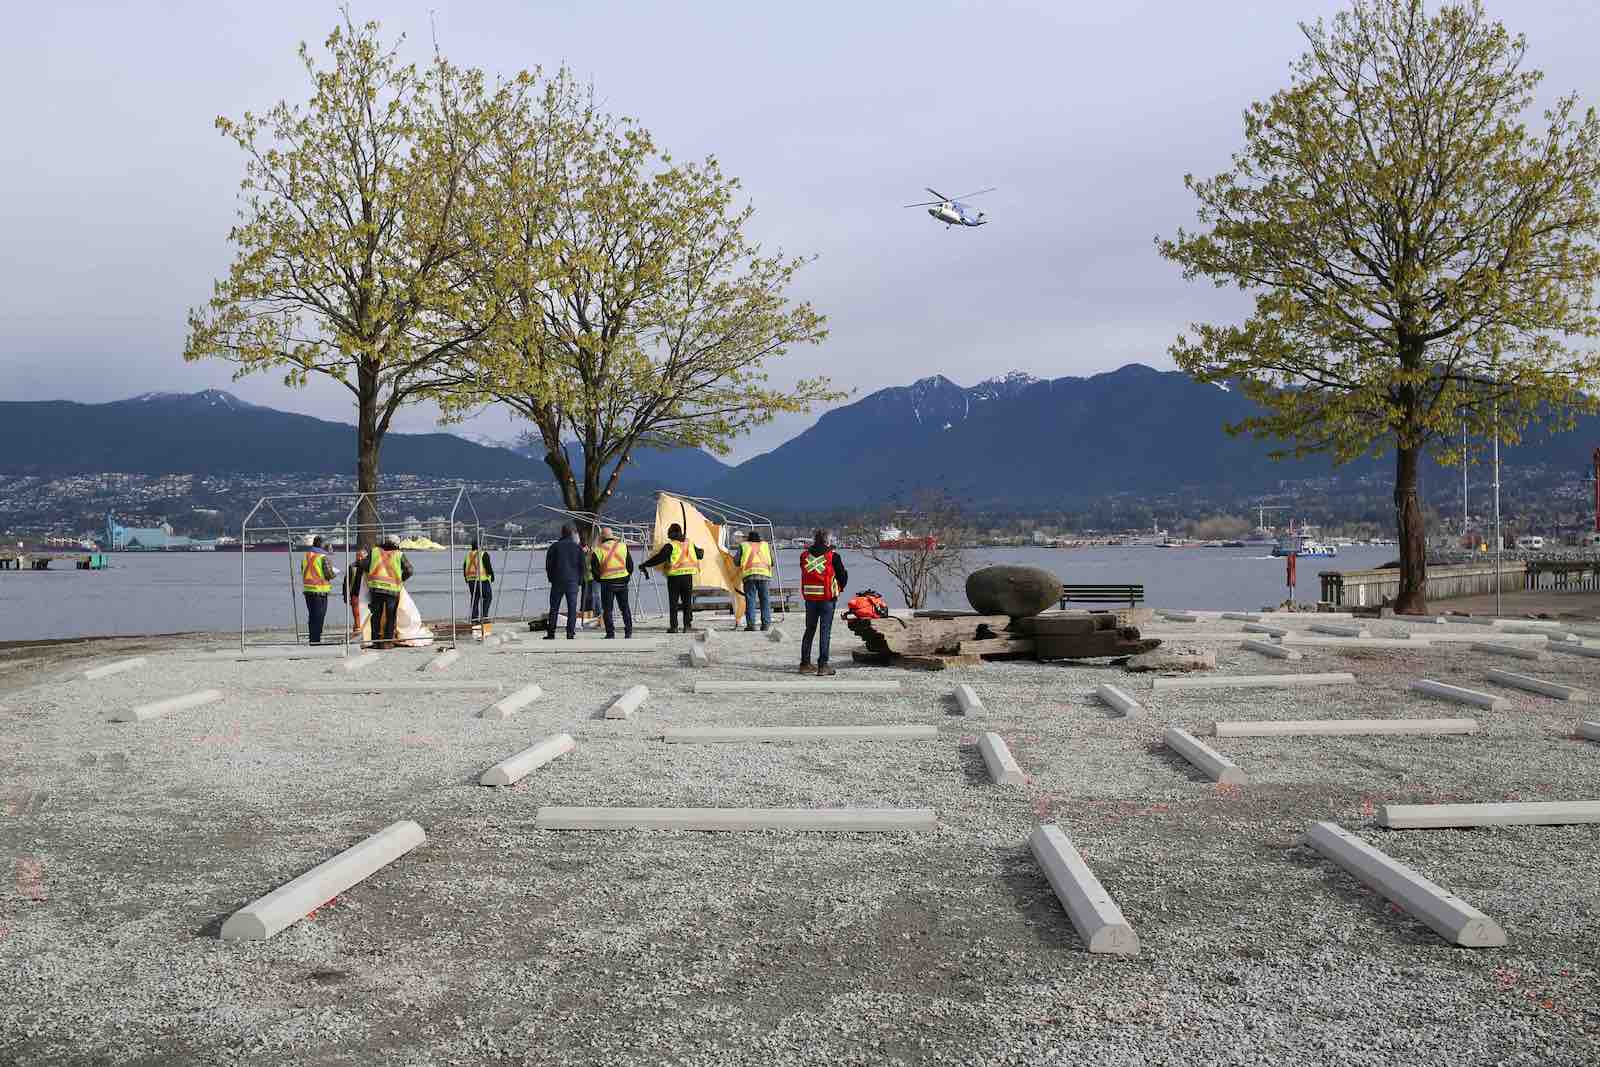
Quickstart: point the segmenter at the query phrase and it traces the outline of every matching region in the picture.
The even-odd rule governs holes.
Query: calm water
[[[236,553],[112,554],[112,568],[98,573],[58,568],[43,572],[0,571],[0,641],[195,631],[237,632],[241,624],[241,577],[245,625],[252,629],[289,626],[291,602],[303,613],[288,553],[248,553],[243,559]],[[1168,549],[1137,547],[1066,550],[1025,548],[973,551],[973,564],[1008,562],[1041,566],[1071,583],[1143,582],[1150,604],[1219,609],[1252,609],[1284,599],[1284,560],[1269,557],[1266,549]],[[527,610],[542,613],[545,598],[542,551],[494,559],[498,574],[495,607],[498,618],[522,614],[524,584],[528,585]],[[458,614],[465,616],[465,592],[458,575],[452,583],[448,553],[408,553],[417,573],[409,587],[426,618],[448,618],[453,584]],[[1344,548],[1336,559],[1300,560],[1298,593],[1301,600],[1316,599],[1318,570],[1372,568],[1396,557],[1394,546]],[[898,607],[901,601],[887,572],[854,551],[842,553],[850,574],[850,591],[873,586]],[[634,594],[648,613],[664,610],[664,583],[658,575]],[[967,607],[960,583],[938,598],[935,607]],[[779,562],[788,583],[795,582],[797,552],[785,551]],[[330,606],[330,629],[337,631],[338,607]],[[342,572],[346,565],[341,553],[333,557]]]

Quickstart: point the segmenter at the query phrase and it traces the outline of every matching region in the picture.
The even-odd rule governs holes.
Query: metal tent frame
[[[784,581],[774,526],[770,518],[715,498],[695,496],[662,490],[657,495],[667,495],[693,504],[704,514],[722,527],[722,544],[718,546],[726,552],[737,556],[733,546],[728,543],[730,529],[761,530],[771,549],[775,584],[780,593],[777,599],[777,613],[787,619],[787,596],[783,595]]]
[[[370,531],[379,539],[389,532],[379,505],[406,498],[441,497],[450,493],[448,590],[450,601],[450,630],[448,641],[436,636],[435,645],[455,648],[462,621],[457,610],[456,589],[458,546],[456,538],[457,518],[464,503],[472,516],[471,528],[482,546],[487,536],[464,482],[452,486],[427,489],[340,493],[271,495],[260,498],[241,523],[240,534],[241,581],[240,592],[241,629],[240,642],[241,653],[252,647],[280,647],[301,644],[300,605],[301,600],[300,575],[297,565],[301,538],[318,533],[340,536],[345,555],[345,575],[350,572],[359,535]],[[287,541],[290,624],[295,636],[292,642],[272,640],[252,642],[248,641],[248,553],[252,533],[278,535]],[[315,506],[317,501],[350,502],[341,521],[292,523],[282,512],[306,505]],[[345,597],[340,597],[343,643],[348,648],[355,622]],[[363,502],[369,503],[378,521],[367,526],[354,519]],[[276,523],[251,525],[264,508]]]

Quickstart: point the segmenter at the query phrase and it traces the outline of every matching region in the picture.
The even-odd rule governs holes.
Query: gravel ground
[[[798,648],[742,633],[719,633],[709,671],[684,666],[685,637],[638,657],[548,656],[475,648],[439,678],[539,682],[544,697],[503,723],[474,717],[492,695],[306,696],[285,691],[304,681],[416,680],[429,652],[395,652],[357,676],[326,675],[326,663],[197,661],[201,639],[95,642],[0,652],[0,967],[0,1064],[778,1064],[1596,1064],[1600,1054],[1600,826],[1387,832],[1372,824],[1376,803],[1600,797],[1600,746],[1571,738],[1581,706],[1505,689],[1509,713],[1460,708],[1406,692],[1415,676],[1483,688],[1488,665],[1600,689],[1600,659],[1499,660],[1456,645],[1414,651],[1308,648],[1301,662],[1274,661],[1217,640],[1219,673],[1355,672],[1357,684],[1302,689],[1152,692],[1150,679],[1112,667],[1002,663],[932,674],[851,665],[849,632],[840,631],[839,674],[901,679],[901,694],[765,698],[691,693],[694,679],[788,675]],[[542,805],[934,806],[938,832],[908,835],[536,831],[533,814]],[[1458,950],[1296,842],[1313,820],[1333,819],[1488,912],[1508,933],[1506,949]],[[267,942],[221,942],[220,923],[236,909],[400,817],[423,824],[428,842]],[[1216,787],[1160,745],[1167,722],[1204,733],[1213,719],[1477,716],[1478,737],[1231,739],[1216,744],[1252,777],[1249,787]],[[1090,957],[1030,856],[1025,838],[1039,821],[1060,821],[1122,908],[1144,944],[1137,958]],[[940,741],[673,745],[654,739],[668,725],[937,723]],[[562,729],[578,748],[506,790],[475,785],[485,766]],[[225,701],[146,723],[109,723],[116,708],[210,686],[229,693]],[[1032,780],[1022,789],[989,785],[974,737],[999,731]],[[1123,721],[1090,695],[1109,679],[1144,701],[1150,717]],[[145,654],[148,668],[95,681],[61,680],[66,669]],[[652,695],[632,721],[604,721],[604,707],[637,681]],[[988,713],[963,718],[949,694],[958,681],[978,689]],[[1162,632],[1237,633],[1238,623],[1207,621]]]

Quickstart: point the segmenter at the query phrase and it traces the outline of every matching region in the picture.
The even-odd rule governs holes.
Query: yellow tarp
[[[690,502],[664,492],[658,494],[658,502],[651,548],[651,554],[667,543],[669,526],[676,523],[682,526],[688,543],[701,549],[705,552],[695,584],[697,588],[718,588],[727,590],[732,595],[736,617],[742,617],[745,609],[740,570],[736,558],[722,549],[722,526],[710,521]]]

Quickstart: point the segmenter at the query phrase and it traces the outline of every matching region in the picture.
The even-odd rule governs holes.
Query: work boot
[[[546,640],[556,640],[555,634],[553,631],[547,633],[543,639]]]
[[[822,663],[817,666],[816,673],[820,676],[833,676],[837,674],[836,669],[829,664]]]
[[[761,632],[767,632],[770,628],[769,624],[764,623],[759,628]]]
[[[814,674],[818,673],[818,668],[809,663],[801,663],[798,669],[798,673],[803,674]]]
[[[677,627],[673,626],[668,629],[667,634],[675,634],[679,632]]]
[[[747,625],[744,629],[746,633],[747,632],[755,632],[755,627],[751,625]]]
[[[604,639],[615,639],[616,636],[614,632],[604,634]]]

